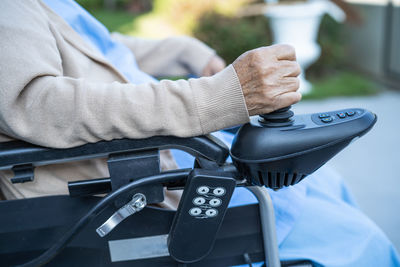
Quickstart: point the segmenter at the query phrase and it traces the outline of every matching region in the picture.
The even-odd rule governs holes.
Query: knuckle
[[[248,50],[247,55],[251,61],[253,61],[257,59],[258,59],[259,55],[258,56],[259,52],[256,50],[258,49],[254,49],[249,51]]]
[[[299,63],[297,62],[295,62],[295,72],[298,76],[301,72],[301,67]]]
[[[275,82],[270,79],[262,79],[262,86],[265,88],[270,88],[275,87]],[[266,90],[263,91],[266,93],[268,93],[268,91]]]
[[[294,104],[300,101],[302,97],[301,93],[297,92],[295,92],[295,95],[294,93],[292,99],[291,99],[293,104]]]
[[[286,44],[284,44],[282,45],[284,49],[293,54],[295,54],[295,49],[292,45]]]
[[[298,90],[300,86],[300,80],[297,78],[295,78],[293,82],[293,88],[296,90]]]

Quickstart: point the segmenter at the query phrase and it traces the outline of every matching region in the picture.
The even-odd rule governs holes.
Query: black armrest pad
[[[10,169],[14,166],[29,164],[36,166],[88,159],[106,157],[112,153],[129,152],[153,149],[168,149],[172,148],[182,150],[196,157],[204,157],[221,164],[225,161],[229,153],[229,149],[218,139],[210,135],[187,138],[182,138],[170,136],[157,136],[144,139],[123,139],[108,141],[102,141],[66,149],[56,149],[38,146],[21,141],[15,141],[0,143],[0,170],[5,169]]]

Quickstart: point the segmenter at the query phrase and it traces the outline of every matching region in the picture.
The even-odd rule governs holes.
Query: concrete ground
[[[364,136],[346,148],[329,162],[344,178],[351,189],[361,209],[381,228],[400,251],[400,115],[400,92],[387,91],[376,96],[351,98],[336,98],[327,100],[309,101],[302,101],[294,106],[293,110],[298,114],[305,113],[312,113],[354,107],[367,108],[378,115],[378,120],[374,128]]]

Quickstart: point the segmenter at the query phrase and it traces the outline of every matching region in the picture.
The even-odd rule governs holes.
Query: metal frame
[[[265,261],[268,267],[281,267],[280,263],[278,246],[276,234],[275,221],[274,208],[269,194],[267,188],[258,186],[251,186],[247,187],[255,196],[259,203],[261,225],[263,236],[264,247],[265,255]]]

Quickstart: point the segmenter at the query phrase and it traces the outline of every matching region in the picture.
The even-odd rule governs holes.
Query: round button
[[[205,203],[206,202],[205,198],[201,197],[197,197],[193,199],[193,203],[196,205],[201,205]]]
[[[218,213],[219,212],[215,209],[209,209],[204,213],[209,217],[215,217]]]
[[[193,216],[197,216],[201,214],[202,212],[203,211],[199,208],[193,208],[189,210],[189,214]]]
[[[221,200],[217,198],[214,198],[209,201],[210,206],[215,207],[216,207],[220,206],[222,202]]]
[[[197,193],[201,194],[202,195],[207,194],[209,192],[209,188],[206,186],[201,186],[197,188]]]
[[[322,118],[321,121],[325,123],[329,123],[333,121],[333,118],[332,117],[328,117],[326,118]]]
[[[222,187],[218,187],[213,190],[213,194],[217,196],[221,196],[225,194],[225,189]]]

